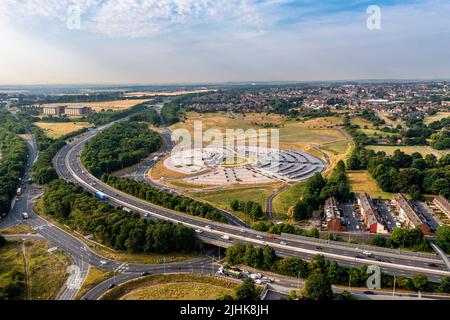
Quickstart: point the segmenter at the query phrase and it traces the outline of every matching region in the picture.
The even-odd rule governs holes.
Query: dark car
[[[144,271],[146,272],[142,272],[141,275],[142,276],[147,276],[151,273]]]
[[[428,266],[436,268],[439,266],[434,263],[428,263]]]
[[[374,295],[374,292],[372,291],[364,291],[364,294],[369,295]]]
[[[111,283],[108,287],[108,289],[111,289],[115,287],[116,286],[115,283]]]

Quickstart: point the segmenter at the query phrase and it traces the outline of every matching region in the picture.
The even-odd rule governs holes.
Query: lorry
[[[107,197],[104,193],[100,192],[96,192],[95,195],[95,197],[101,200],[107,200]]]

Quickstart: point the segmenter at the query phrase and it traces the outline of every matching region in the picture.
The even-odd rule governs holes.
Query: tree
[[[446,293],[450,293],[450,276],[446,276],[448,277],[442,278],[441,283],[439,287],[439,291]]]
[[[306,282],[305,287],[305,295],[308,299],[315,300],[333,300],[333,291],[331,286],[331,282],[329,280],[327,276],[318,270],[314,270],[309,276]]]
[[[428,279],[425,275],[419,274],[414,274],[412,278],[411,279],[413,286],[417,291],[423,291],[427,288],[428,284]]]
[[[246,301],[251,300],[258,300],[259,298],[254,281],[250,278],[246,278],[241,285],[237,286],[235,290],[236,296],[236,300],[242,300]]]
[[[436,244],[443,250],[447,253],[450,253],[450,226],[441,226],[437,228],[436,233]]]

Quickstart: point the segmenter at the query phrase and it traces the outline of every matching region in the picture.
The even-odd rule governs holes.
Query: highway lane
[[[55,165],[61,177],[80,185],[90,192],[100,191],[106,194],[109,198],[108,202],[117,206],[125,206],[143,215],[149,215],[154,218],[163,219],[182,224],[199,230],[212,236],[214,240],[209,242],[227,247],[227,240],[221,238],[224,234],[228,235],[235,241],[245,241],[258,245],[269,245],[273,247],[295,255],[303,254],[312,255],[321,254],[342,264],[347,264],[365,265],[370,264],[379,265],[385,272],[399,275],[406,272],[411,273],[419,272],[425,274],[433,281],[439,281],[440,277],[450,275],[438,257],[427,255],[420,255],[416,257],[400,252],[396,254],[388,254],[373,247],[369,247],[372,252],[383,261],[371,260],[361,256],[362,250],[347,247],[336,242],[331,245],[318,242],[314,244],[314,238],[308,241],[287,239],[281,237],[277,239],[270,239],[268,235],[253,230],[210,221],[205,219],[184,214],[156,206],[142,200],[133,197],[108,186],[88,173],[82,165],[79,158],[85,143],[98,132],[91,132],[84,135],[71,144],[62,149],[55,158]],[[429,267],[429,260],[438,267]]]

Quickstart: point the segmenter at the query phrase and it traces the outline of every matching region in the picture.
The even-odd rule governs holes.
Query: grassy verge
[[[36,234],[36,231],[26,225],[20,224],[21,225],[14,226],[4,230],[0,231],[0,234],[5,235],[24,234]]]
[[[234,295],[234,288],[239,285],[239,282],[234,280],[196,274],[171,274],[169,275],[154,275],[130,281],[107,292],[101,299],[106,300],[133,299],[131,300],[206,300],[215,299],[224,294]]]
[[[23,275],[24,287],[19,298],[23,300],[27,299],[26,281],[25,272],[25,256],[28,266],[29,290],[31,299],[36,300],[48,300],[54,298],[66,280],[66,270],[69,264],[68,258],[59,250],[51,253],[47,251],[52,245],[44,241],[24,241],[25,250],[23,252],[22,241],[14,241],[8,241],[7,245],[0,249],[0,286],[6,286],[9,280],[8,273],[14,272]]]
[[[88,273],[84,282],[82,286],[77,294],[74,300],[78,300],[82,297],[93,288],[95,287],[102,282],[112,277],[113,273],[109,271],[106,271],[91,267],[90,266]]]
[[[305,182],[300,182],[289,186],[289,188],[276,196],[273,200],[273,213],[279,217],[286,218],[289,208],[295,205],[297,201],[301,198],[305,187]]]

